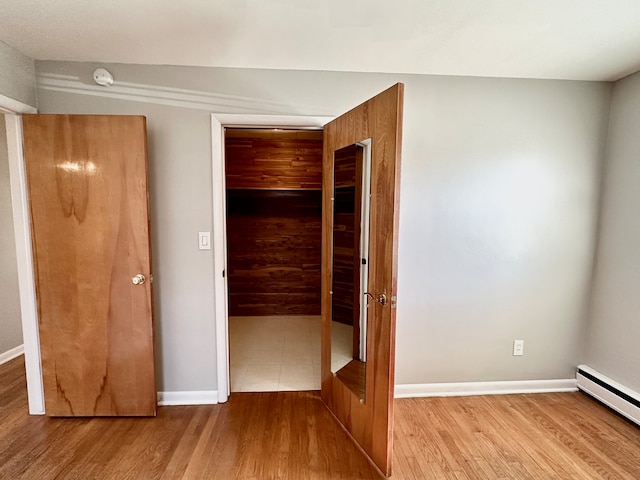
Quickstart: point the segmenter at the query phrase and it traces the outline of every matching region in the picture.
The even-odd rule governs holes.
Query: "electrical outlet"
[[[513,356],[520,356],[524,355],[524,340],[514,340],[513,343]]]

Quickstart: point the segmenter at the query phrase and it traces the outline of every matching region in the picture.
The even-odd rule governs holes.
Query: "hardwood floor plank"
[[[482,465],[490,465],[495,472],[493,478],[539,479],[559,478],[566,479],[640,479],[640,430],[582,394],[571,393],[432,399],[409,399],[397,402],[395,459],[404,454],[401,450],[422,440],[420,448],[426,456],[437,459],[439,455],[428,450],[424,443],[443,443],[447,450],[444,457],[455,473],[462,471],[470,478],[484,478],[489,471]],[[405,433],[408,427],[414,427],[411,441],[409,445]],[[480,429],[474,437],[468,437],[468,431]],[[419,419],[432,418],[431,426]],[[444,469],[444,476],[435,478],[451,478]],[[402,471],[402,477],[411,478]],[[433,431],[439,432],[434,439]],[[432,413],[424,414],[425,409]]]
[[[234,393],[227,404],[195,406],[160,407],[156,418],[50,418],[28,415],[23,358],[18,358],[0,367],[0,479],[97,479],[104,480],[257,479],[328,480],[380,479],[378,474],[327,411],[317,392]],[[640,476],[640,429],[583,394],[577,393],[406,399],[396,400],[394,466],[392,479],[405,480],[513,480],[583,479],[588,480],[637,480]]]

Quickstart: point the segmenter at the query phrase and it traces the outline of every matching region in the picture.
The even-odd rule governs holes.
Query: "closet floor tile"
[[[229,317],[230,361],[230,376],[231,392],[291,391],[320,390],[320,316],[270,316],[266,317]]]

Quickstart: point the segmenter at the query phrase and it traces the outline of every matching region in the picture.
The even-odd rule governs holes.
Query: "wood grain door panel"
[[[397,273],[397,246],[403,85],[397,84],[326,125],[324,131],[323,182],[322,305],[322,350],[321,355],[322,397],[329,408],[383,473],[390,476],[393,432],[393,412],[396,310],[391,298],[396,296]],[[334,177],[334,151],[371,138],[371,193],[368,290],[375,295],[385,293],[390,302],[386,306],[370,301],[367,338],[366,391],[364,404],[341,380],[331,373],[332,220],[333,216],[332,196]]]
[[[46,414],[50,416],[71,416],[156,415],[156,392],[154,374],[151,271],[148,207],[146,123],[145,117],[75,115],[24,115],[23,119],[25,159],[30,200],[37,299]],[[131,278],[142,273],[148,280],[141,285],[134,285]]]

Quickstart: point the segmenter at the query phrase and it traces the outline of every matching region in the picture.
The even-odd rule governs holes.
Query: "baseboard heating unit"
[[[640,394],[624,386],[589,367],[584,365],[579,365],[577,372],[577,385],[580,390],[593,397],[636,424],[640,426]]]

